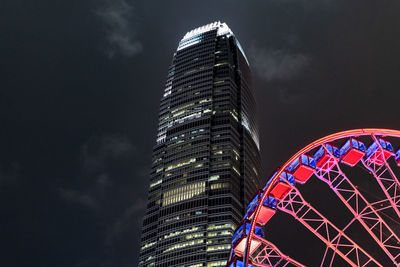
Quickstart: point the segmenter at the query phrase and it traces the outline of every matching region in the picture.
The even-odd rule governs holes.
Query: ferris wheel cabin
[[[361,159],[365,154],[365,147],[364,143],[354,138],[350,138],[340,149],[341,161],[352,167],[356,165]]]
[[[276,207],[277,203],[275,198],[271,196],[267,196],[261,208],[257,218],[257,223],[260,225],[265,225],[275,213],[276,211]],[[245,218],[249,220],[253,218],[256,208],[260,203],[260,201],[263,195],[263,191],[259,191],[253,198],[251,202],[249,204],[247,208],[247,212]]]
[[[314,158],[306,154],[303,154],[298,158],[293,161],[286,169],[287,172],[293,175],[296,181],[300,183],[305,183],[312,175],[313,174],[316,167]]]
[[[251,226],[251,221],[249,220],[243,220],[239,226],[236,229],[232,237],[232,247],[234,251],[237,256],[242,256],[244,252],[246,245],[246,238],[249,234]],[[256,239],[252,239],[251,241],[250,248],[250,254],[252,254],[258,247],[261,243],[260,241]],[[254,235],[255,235],[262,238],[263,236],[263,232],[261,226],[256,225],[254,229]]]
[[[395,160],[398,166],[400,166],[400,148],[399,148],[395,155]]]
[[[393,147],[391,143],[388,141],[382,138],[378,138],[377,141],[375,141],[370,145],[366,151],[366,155],[368,159],[372,161],[376,164],[379,165],[383,165],[386,160],[391,157],[394,153]],[[379,149],[380,146],[382,149],[383,155],[383,159],[381,156]]]
[[[288,194],[291,189],[292,188],[290,187],[295,185],[295,180],[294,176],[287,172],[282,172],[279,178],[274,184],[271,189],[270,194],[271,195],[277,199],[282,199]],[[265,188],[263,189],[266,189],[275,177],[277,172],[275,172],[275,173],[268,181]]]
[[[337,147],[327,143],[327,144],[320,146],[320,147],[313,155],[316,165],[317,168],[321,168],[329,170],[332,169],[335,163],[328,160],[333,156],[337,159],[340,158],[340,151]]]

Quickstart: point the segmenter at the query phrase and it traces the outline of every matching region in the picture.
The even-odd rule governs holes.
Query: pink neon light
[[[300,150],[287,161],[278,171],[273,179],[265,190],[265,195],[264,193],[260,200],[260,203],[264,203],[265,199],[270,193],[272,187],[279,178],[284,170],[296,159],[303,154],[325,143],[334,141],[335,140],[353,136],[355,137],[359,136],[372,135],[374,134],[384,136],[400,137],[400,131],[398,130],[385,129],[375,128],[368,128],[366,129],[361,129],[349,130],[336,133],[327,136],[319,139],[311,143],[305,147]],[[253,234],[256,222],[260,212],[262,205],[258,205],[256,209],[254,217],[252,221],[249,235],[247,238],[247,244],[246,248],[250,247],[253,238]],[[244,257],[245,266],[248,266],[249,255],[249,251],[246,249]]]

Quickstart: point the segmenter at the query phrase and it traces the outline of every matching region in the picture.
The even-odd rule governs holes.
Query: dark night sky
[[[0,249],[1,266],[56,266],[97,267],[136,266],[139,246],[140,225],[145,203],[152,148],[155,138],[159,101],[170,61],[180,39],[190,29],[218,20],[228,23],[239,39],[250,61],[259,105],[264,176],[280,165],[299,149],[313,140],[340,130],[364,127],[400,128],[398,115],[400,95],[400,1],[271,0],[259,1],[221,1],[45,0],[1,0],[0,7]]]

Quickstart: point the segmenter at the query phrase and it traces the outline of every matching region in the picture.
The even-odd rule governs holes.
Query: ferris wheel
[[[231,267],[254,266],[306,266],[285,254],[274,244],[263,235],[263,228],[273,216],[283,212],[291,216],[321,241],[324,253],[315,256],[321,258],[321,266],[341,266],[345,264],[352,266],[383,266],[381,257],[371,256],[371,252],[362,247],[357,239],[351,237],[351,227],[358,222],[375,245],[393,266],[400,266],[400,231],[390,223],[387,217],[400,225],[400,185],[397,172],[400,165],[400,148],[394,149],[395,144],[400,145],[400,131],[384,129],[357,129],[332,134],[309,144],[294,155],[270,177],[265,187],[257,192],[248,205],[246,215],[233,234],[232,241],[231,254],[227,266]],[[305,199],[298,189],[297,184],[305,186],[312,176],[324,182],[343,204],[343,209],[347,209],[351,215],[346,226],[341,228],[337,226]],[[381,198],[377,201],[372,202],[364,196],[361,189],[351,181],[350,176],[344,172],[354,168],[363,168],[368,176],[372,177],[371,182],[381,193]],[[385,216],[389,210],[393,217]]]

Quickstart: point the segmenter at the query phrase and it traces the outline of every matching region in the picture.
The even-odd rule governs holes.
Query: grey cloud
[[[65,200],[73,202],[84,205],[85,206],[92,209],[96,209],[97,207],[97,203],[93,196],[87,193],[75,191],[76,190],[71,190],[63,188],[60,188],[60,191],[59,191],[61,198],[65,199]]]
[[[94,210],[98,210],[101,206],[101,202],[103,198],[105,192],[108,186],[111,185],[108,175],[103,173],[94,178],[93,181],[86,190],[78,191],[78,190],[62,188],[59,189],[59,193],[61,198],[67,201],[73,202]]]
[[[101,19],[104,24],[106,33],[107,47],[106,52],[109,57],[112,58],[117,55],[129,57],[136,55],[142,51],[142,46],[141,42],[137,40],[133,16],[134,12],[133,6],[126,0],[106,0],[104,6],[96,11],[96,13]]]
[[[116,162],[125,162],[129,157],[133,155],[135,150],[130,140],[126,137],[118,135],[107,135],[100,137],[94,137],[89,139],[86,143],[82,145],[80,153],[81,169],[80,181],[83,185],[80,190],[61,188],[59,190],[60,197],[68,201],[74,202],[95,210],[100,208],[108,189],[114,185],[110,178],[111,168],[112,164]]]
[[[81,159],[82,169],[87,172],[99,172],[103,170],[107,166],[106,162],[110,160],[116,160],[122,157],[125,157],[131,154],[135,150],[132,144],[128,138],[124,136],[114,135],[106,135],[101,137],[93,137],[87,142],[82,146],[81,151],[80,157]]]
[[[289,80],[293,78],[302,72],[305,68],[309,66],[309,59],[306,55],[297,53],[292,53],[289,51],[278,49],[270,49],[262,48],[252,45],[254,46],[250,47],[249,53],[251,60],[252,67],[256,75],[268,81],[277,80]]]
[[[120,238],[122,234],[123,234],[130,229],[132,229],[131,231],[135,231],[132,228],[136,227],[140,227],[142,217],[140,216],[145,209],[146,205],[146,199],[137,199],[133,204],[124,211],[120,217],[118,217],[110,228],[107,235],[107,243],[111,244],[112,243]]]

